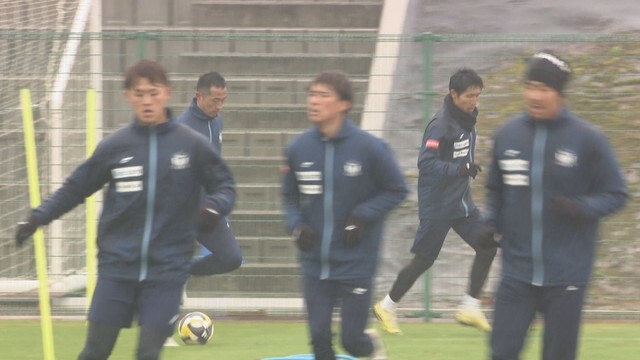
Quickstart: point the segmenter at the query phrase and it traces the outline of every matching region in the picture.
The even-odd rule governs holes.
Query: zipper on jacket
[[[139,281],[145,280],[148,273],[148,255],[154,217],[155,198],[157,175],[157,135],[155,127],[151,127],[149,135],[149,170],[147,180],[147,202],[145,218],[145,224],[141,248],[141,257]]]
[[[465,217],[469,217],[469,209],[468,205],[465,200],[466,195],[470,192],[471,184],[471,180],[467,179],[467,187],[462,197],[462,204],[464,208],[465,213]],[[474,131],[473,130],[469,132],[469,162],[472,163],[474,162],[473,151],[474,147],[474,143],[473,138]]]
[[[212,137],[212,133],[211,124],[212,120],[207,120],[207,124],[209,133],[209,137],[210,143],[213,143]]]
[[[322,241],[321,246],[321,268],[320,279],[327,279],[330,274],[330,252],[331,242],[333,235],[334,221],[333,208],[333,180],[334,144],[330,141],[325,141],[325,156],[324,179],[324,187],[323,191],[324,197],[324,215],[324,224]]]
[[[547,135],[547,127],[536,123],[533,144],[531,174],[531,241],[533,269],[532,280],[532,285],[538,286],[542,286],[544,282],[543,241],[543,206],[544,186],[543,181],[545,157],[545,151]]]

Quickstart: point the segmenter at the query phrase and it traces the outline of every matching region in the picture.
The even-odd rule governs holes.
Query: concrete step
[[[367,28],[378,28],[382,9],[382,1],[367,1],[351,2],[347,1],[333,2],[285,1],[271,2],[259,1],[192,1],[192,26],[210,26],[214,24],[218,26],[233,26],[240,27],[244,26],[305,27],[333,27],[348,28],[352,27]]]
[[[234,210],[239,211],[278,211],[282,209],[282,203],[280,191],[280,184],[266,184],[262,183],[246,184],[248,183],[240,184],[237,184],[237,197]]]
[[[297,250],[291,237],[284,237],[239,237],[238,241],[242,251],[244,263],[256,265],[263,264],[297,264]]]
[[[279,184],[281,180],[280,166],[281,168],[283,161],[281,156],[275,157],[257,157],[235,156],[229,156],[228,149],[231,147],[226,143],[226,134],[223,140],[223,155],[233,174],[238,183],[253,183],[257,182]]]
[[[181,73],[203,73],[214,69],[223,74],[263,74],[267,73],[273,75],[298,74],[315,74],[320,69],[340,69],[348,74],[364,75],[369,73],[372,58],[372,54],[325,53],[321,54],[298,54],[282,53],[278,54],[260,53],[221,53],[197,51],[180,53],[176,63],[172,68]]]
[[[289,294],[300,293],[300,270],[297,264],[282,264],[260,265],[244,264],[241,268],[231,273],[212,276],[190,278],[186,288],[188,296],[197,296],[207,292],[224,293],[262,294],[269,293]]]
[[[230,223],[237,237],[286,237],[289,235],[285,232],[284,225],[284,217],[282,214],[281,210],[275,211],[266,211],[262,212],[250,211],[242,211],[234,210],[230,217]]]
[[[383,0],[341,0],[303,1],[264,0],[258,1],[239,0],[231,1],[173,0],[110,0],[103,2],[103,27],[128,27],[135,26],[155,28],[178,27],[209,27],[213,26],[230,27],[258,26],[273,27],[297,26],[320,27],[330,27],[332,23],[337,27],[378,27]],[[29,20],[18,22],[28,24]]]

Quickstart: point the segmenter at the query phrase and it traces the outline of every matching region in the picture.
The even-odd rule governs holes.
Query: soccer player
[[[378,138],[358,128],[347,114],[353,103],[353,88],[344,73],[337,71],[328,71],[319,74],[310,85],[307,100],[308,118],[314,126],[291,141],[287,148],[285,171],[282,188],[287,228],[292,234],[299,251],[299,259],[303,274],[303,294],[306,306],[311,341],[316,360],[336,360],[332,344],[332,318],[334,307],[341,304],[341,341],[345,350],[355,357],[367,356],[376,359],[386,359],[382,343],[373,328],[366,330],[371,302],[372,279],[375,273],[385,215],[404,200],[408,192],[404,178],[388,146]]]
[[[374,313],[379,320],[383,329],[392,334],[401,334],[396,315],[397,304],[413,285],[420,275],[430,268],[438,256],[448,232],[452,227],[476,252],[470,274],[469,287],[456,314],[457,321],[463,324],[473,326],[485,331],[490,331],[490,326],[484,314],[481,310],[479,297],[496,253],[495,243],[485,240],[481,235],[484,223],[479,210],[474,203],[471,194],[471,179],[475,179],[481,168],[475,161],[476,126],[478,111],[476,106],[483,87],[483,81],[472,69],[460,69],[449,78],[449,94],[445,97],[443,105],[426,127],[418,160],[419,175],[418,188],[420,222],[411,251],[414,255],[412,261],[400,271],[389,293],[374,306]]]
[[[18,224],[15,243],[19,246],[41,226],[46,225],[83,202],[85,198],[107,185],[98,230],[98,279],[88,316],[89,324],[85,346],[77,359],[108,359],[121,329],[130,326],[135,317],[141,326],[136,355],[137,359],[158,359],[165,340],[173,331],[185,282],[188,277],[194,248],[195,228],[204,231],[212,230],[218,219],[231,211],[236,197],[235,182],[226,164],[204,137],[183,125],[176,123],[166,105],[172,95],[166,72],[159,63],[144,59],[128,69],[124,82],[125,96],[133,109],[134,117],[132,123],[102,140],[92,156],[75,169],[62,186],[39,207],[32,210],[26,221]],[[207,197],[202,202],[201,188],[206,189]]]
[[[195,95],[188,109],[177,117],[177,122],[187,125],[205,136],[218,152],[221,153],[223,122],[220,112],[224,106],[228,93],[225,79],[218,72],[210,72],[200,76],[197,82]],[[212,232],[198,232],[197,239],[203,246],[200,253],[201,257],[192,264],[191,275],[198,276],[220,274],[230,272],[240,267],[242,262],[241,249],[231,228],[226,218],[222,216]]]
[[[623,207],[627,198],[627,190],[616,158],[604,135],[595,127],[568,110],[564,103],[564,88],[572,72],[568,63],[547,51],[533,55],[529,62],[524,84],[525,111],[503,124],[494,134],[493,157],[487,180],[487,228],[500,234],[503,260],[501,280],[496,296],[491,347],[493,360],[518,359],[528,330],[537,311],[544,317],[543,359],[564,360],[575,359],[585,293],[590,278],[594,257],[599,219]]]

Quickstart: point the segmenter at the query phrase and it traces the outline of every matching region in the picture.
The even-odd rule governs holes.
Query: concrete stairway
[[[193,95],[196,79],[201,73],[216,70],[228,79],[229,97],[222,113],[225,120],[225,131],[223,135],[223,153],[238,181],[238,203],[230,219],[244,253],[245,265],[233,273],[189,280],[188,290],[190,294],[208,294],[236,296],[248,295],[266,297],[299,296],[299,270],[296,263],[296,251],[282,224],[279,171],[284,147],[291,138],[309,126],[305,111],[306,88],[313,77],[322,70],[340,69],[349,74],[354,83],[357,96],[352,115],[359,122],[363,105],[379,21],[384,0],[329,0],[319,1],[271,0],[256,1],[152,0],[104,0],[104,30],[115,34],[124,31],[146,31],[148,35],[144,42],[145,57],[157,59],[171,71],[174,90],[172,107],[179,113],[187,106]],[[137,61],[140,50],[140,37],[116,37],[104,41],[105,71],[105,126],[116,127],[129,120],[121,93],[121,75],[129,65]]]

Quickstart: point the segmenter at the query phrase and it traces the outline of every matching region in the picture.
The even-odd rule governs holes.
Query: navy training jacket
[[[342,128],[336,138],[326,139],[315,126],[295,138],[288,145],[286,157],[287,165],[282,188],[287,230],[291,233],[296,226],[302,223],[312,226],[318,236],[312,250],[299,253],[299,258],[304,274],[322,279],[352,279],[371,278],[375,274],[385,215],[404,200],[408,192],[405,180],[388,146],[380,139],[356,127],[347,117]],[[353,248],[346,248],[342,240],[343,230],[350,214],[365,222],[361,243]]]
[[[549,121],[534,121],[527,114],[522,113],[504,124],[495,132],[492,162],[487,179],[487,200],[486,215],[489,222],[502,236],[501,243],[503,258],[503,276],[539,286],[570,285],[588,284],[594,259],[599,219],[623,207],[627,198],[627,190],[615,155],[604,135],[591,124],[564,108],[559,117]],[[563,196],[577,201],[584,216],[581,220],[567,217],[554,213],[550,199],[554,196]]]
[[[222,117],[219,113],[213,118],[206,114],[197,106],[195,97],[193,98],[188,108],[181,114],[177,118],[177,122],[187,125],[203,135],[209,138],[210,143],[212,143],[218,152],[222,153],[221,145],[222,141],[223,121]]]
[[[459,167],[464,164],[474,162],[476,136],[475,121],[466,129],[461,126],[459,118],[463,116],[469,117],[473,116],[461,114],[461,110],[456,113],[451,98],[447,96],[442,106],[425,129],[417,164],[419,170],[418,189],[419,211],[419,218],[452,219],[467,217],[476,207],[471,195],[471,177],[467,175],[462,176],[457,173]],[[477,116],[477,110],[473,117]]]
[[[205,138],[193,130],[172,120],[156,126],[141,126],[135,118],[132,123],[102,140],[91,157],[74,170],[61,187],[32,212],[41,224],[47,224],[70,210],[107,184],[102,212],[99,222],[97,243],[99,248],[99,274],[104,277],[129,280],[168,280],[185,281],[189,274],[190,262],[194,251],[195,235],[194,217],[199,207],[202,188],[206,188],[208,205],[227,215],[232,209],[236,196],[235,181],[226,164]]]

